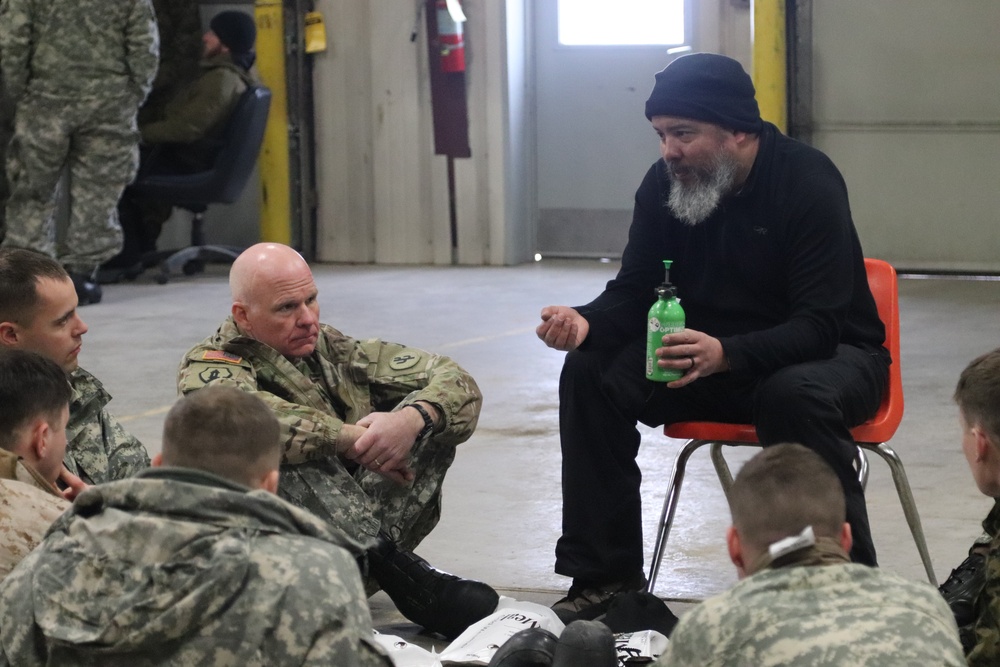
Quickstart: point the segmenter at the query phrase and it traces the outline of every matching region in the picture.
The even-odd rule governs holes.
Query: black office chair
[[[209,204],[234,202],[239,198],[255,165],[262,143],[271,100],[271,90],[262,86],[251,86],[240,97],[225,130],[220,147],[211,169],[191,174],[141,174],[129,188],[132,193],[143,198],[159,200],[192,212],[191,245],[182,249],[156,253],[153,258],[144,258],[143,263],[148,266],[159,263],[161,273],[156,277],[157,283],[164,284],[180,270],[189,275],[201,271],[206,261],[233,261],[244,248],[222,245],[205,245],[203,230],[203,215]]]

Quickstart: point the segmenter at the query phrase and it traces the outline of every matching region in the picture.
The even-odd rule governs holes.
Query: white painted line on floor
[[[513,336],[517,336],[529,333],[533,333],[536,329],[533,327],[516,329],[488,336],[477,337],[439,345],[434,349],[447,349],[485,342]]]
[[[126,415],[118,418],[118,422],[127,422],[146,417],[154,416],[168,412],[172,408],[172,403],[171,405],[154,408],[135,415]]]

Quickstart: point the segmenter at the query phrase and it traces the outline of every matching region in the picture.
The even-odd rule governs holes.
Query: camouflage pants
[[[411,464],[417,475],[410,485],[402,486],[361,467],[352,475],[339,459],[332,458],[300,464],[282,466],[278,496],[313,513],[363,544],[370,545],[380,529],[384,530],[401,549],[412,550],[429,534],[440,518],[441,488],[445,475],[455,456],[455,446],[440,446],[429,440],[414,449]]]
[[[4,213],[9,193],[9,187],[7,182],[5,165],[8,145],[13,135],[13,120],[14,112],[13,105],[3,99],[2,89],[3,83],[0,79],[0,242],[5,236]]]
[[[123,239],[115,208],[123,189],[135,176],[138,164],[138,134],[135,121],[136,107],[128,101],[113,98],[65,99],[29,93],[17,106],[14,134],[7,156],[7,173],[10,189],[6,212],[7,232],[2,245],[30,248],[58,259],[71,270],[88,273],[120,251]],[[61,177],[65,168],[69,176],[70,219],[65,238],[57,249],[55,215],[61,195]]]

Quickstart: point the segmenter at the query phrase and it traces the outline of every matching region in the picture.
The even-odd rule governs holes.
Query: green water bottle
[[[685,314],[676,295],[676,289],[670,282],[669,272],[672,260],[663,260],[665,271],[665,282],[656,288],[657,300],[649,310],[647,324],[646,379],[659,382],[670,382],[680,379],[685,371],[659,367],[656,350],[663,346],[662,339],[664,335],[681,332],[685,326]]]

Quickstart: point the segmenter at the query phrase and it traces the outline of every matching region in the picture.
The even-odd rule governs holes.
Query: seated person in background
[[[961,373],[954,396],[959,409],[962,432],[962,448],[977,486],[982,493],[994,499],[995,504],[982,524],[985,532],[992,537],[983,567],[985,584],[974,600],[969,628],[963,627],[962,637],[970,667],[991,666],[1000,664],[1000,499],[1000,402],[1000,348],[973,360]]]
[[[139,178],[148,173],[182,174],[199,172],[211,168],[228,121],[241,95],[258,81],[254,70],[256,27],[253,17],[242,11],[232,10],[219,13],[210,21],[210,29],[202,35],[203,49],[199,75],[180,89],[161,109],[158,115],[144,114],[139,126],[142,148]],[[172,207],[169,203],[141,198],[126,190],[119,204],[119,216],[122,221],[125,237],[122,253],[104,264],[104,280],[113,280],[117,269],[132,268],[140,261],[143,254],[154,251],[162,226],[170,216]]]
[[[149,465],[149,457],[143,445],[125,430],[107,409],[111,397],[95,377],[78,365],[83,336],[88,330],[77,311],[77,294],[70,276],[56,260],[30,250],[3,248],[0,252],[0,346],[36,352],[52,360],[68,373],[73,390],[66,433],[68,440],[64,462],[68,470],[89,485],[132,476]]]
[[[216,387],[179,399],[165,420],[162,451],[152,468],[133,478],[88,489],[78,496],[71,510],[57,520],[47,538],[0,584],[0,665],[237,665],[241,667],[344,664],[391,667],[391,660],[374,643],[370,618],[355,557],[361,553],[359,546],[318,519],[276,498],[280,452],[277,421],[258,398],[232,388]]]
[[[66,445],[66,426],[71,389],[65,372],[52,361],[31,352],[0,349],[0,438],[0,581],[39,543],[53,521],[69,507],[69,503],[54,484],[65,469],[62,463]]]
[[[682,616],[658,665],[711,667],[727,665],[838,667],[910,667],[915,665],[964,666],[956,625],[947,606],[933,587],[849,561],[852,533],[846,518],[843,489],[832,469],[814,452],[796,444],[777,444],[764,449],[745,464],[736,477],[730,496],[733,524],[727,532],[728,552],[742,580],[728,591],[707,600]]]
[[[411,552],[439,521],[442,481],[455,456],[455,446],[469,438],[477,423],[482,397],[474,379],[449,358],[377,339],[356,340],[320,322],[317,289],[309,266],[294,249],[280,244],[260,243],[243,252],[231,267],[232,314],[214,334],[188,352],[182,361],[178,378],[179,392],[186,394],[213,385],[232,386],[259,396],[276,414],[281,425],[282,462],[279,495],[291,503],[310,511],[368,547],[368,574],[389,596],[403,615],[420,626],[451,638],[495,610],[499,597],[488,585],[442,573]]]
[[[162,117],[164,105],[187,83],[197,75],[199,61],[203,50],[201,22],[198,0],[151,0],[160,38],[158,68],[149,94],[139,110],[138,119],[140,126],[146,124],[148,120]]]

